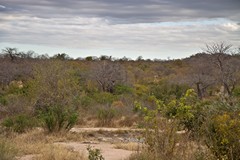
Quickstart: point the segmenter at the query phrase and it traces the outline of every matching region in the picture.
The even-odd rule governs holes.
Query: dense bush
[[[11,130],[15,132],[22,133],[28,130],[37,125],[37,120],[34,118],[28,115],[24,114],[19,114],[21,115],[18,115],[6,118],[3,120],[2,125],[8,129],[9,130]]]
[[[116,85],[114,88],[114,94],[120,95],[123,94],[132,93],[133,89],[131,87],[124,85]]]
[[[99,124],[97,125],[104,126],[112,126],[113,124],[113,119],[116,117],[117,113],[116,109],[112,108],[101,108],[99,109],[98,109],[97,113],[97,117],[99,121]]]
[[[213,103],[210,107],[208,111],[209,112],[206,121],[203,123],[202,128],[202,134],[206,144],[215,156],[219,159],[225,159],[229,160],[234,159],[239,159],[240,157],[240,142],[239,144],[240,136],[240,105],[238,104],[230,105],[224,102],[225,103],[221,103],[217,102],[219,103]]]
[[[62,106],[57,105],[55,106],[46,107],[44,110],[39,111],[39,116],[43,123],[44,128],[47,129],[48,132],[58,132],[63,130],[65,131],[69,131],[74,125],[77,122],[78,116],[77,112],[73,110],[66,108],[65,108]]]

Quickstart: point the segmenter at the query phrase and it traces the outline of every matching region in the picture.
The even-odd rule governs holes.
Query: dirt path
[[[87,149],[87,148],[89,145],[95,148],[100,149],[102,154],[105,159],[106,160],[123,160],[129,157],[133,152],[134,151],[130,151],[121,149],[115,149],[113,144],[104,143],[94,144],[86,144],[74,142],[61,142],[57,143],[54,143],[58,145],[63,145],[75,151],[83,153],[86,155],[88,154]]]
[[[131,151],[122,149],[116,149],[114,143],[124,143],[133,142],[140,143],[136,137],[138,130],[139,132],[143,131],[142,129],[120,128],[79,128],[75,127],[70,130],[70,132],[84,134],[86,139],[82,142],[56,142],[53,144],[64,146],[73,151],[76,151],[85,154],[87,157],[88,153],[87,148],[89,145],[92,147],[100,150],[105,160],[124,160],[128,158],[135,151]],[[34,158],[35,157],[40,155],[26,155],[22,157],[17,158],[19,159],[17,160],[33,160]]]
[[[83,132],[90,132],[105,131],[110,132],[125,131],[143,131],[143,129],[139,129],[125,128],[109,128],[101,127],[103,128],[99,127],[94,127],[96,128],[73,128],[69,131],[74,132],[80,133]]]

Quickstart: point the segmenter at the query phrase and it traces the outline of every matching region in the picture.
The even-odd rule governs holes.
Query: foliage
[[[114,88],[114,94],[120,95],[123,94],[132,93],[132,88],[128,86],[124,85],[116,85]]]
[[[186,85],[174,84],[170,84],[170,83],[163,81],[158,82],[160,83],[154,84],[154,83],[150,85],[150,93],[156,97],[156,98],[164,101],[168,101],[175,98],[178,99],[184,95],[184,93],[190,88]]]
[[[101,93],[98,92],[94,94],[93,97],[95,101],[101,104],[112,104],[112,103],[116,98],[113,94],[106,92],[99,92]]]
[[[104,157],[102,155],[100,150],[98,149],[94,149],[89,145],[87,148],[88,154],[89,152],[88,159],[91,160],[104,160]]]
[[[181,127],[192,129],[189,127],[189,123],[192,121],[193,115],[191,112],[193,107],[188,104],[191,102],[191,98],[195,97],[194,90],[188,90],[185,95],[178,100],[176,99],[171,101],[170,103],[166,104],[162,101],[155,98],[156,105],[156,109],[150,109],[141,105],[141,104],[135,101],[135,109],[141,112],[144,118],[146,132],[145,135],[145,142],[148,147],[148,151],[153,154],[155,159],[168,159],[177,158],[179,155],[188,157],[184,152],[184,148],[186,149],[188,147],[188,143],[183,142],[181,146],[182,150],[176,145],[180,141],[187,141],[188,137],[188,134],[178,135],[177,132]],[[175,107],[175,111],[170,114],[169,111],[172,111],[171,107]]]
[[[63,107],[64,106],[54,105],[56,106],[51,106],[47,107],[43,110],[40,110],[40,112],[39,116],[48,132],[58,132],[63,130],[65,131],[69,131],[74,125],[77,121],[78,117],[78,114],[73,110],[68,109]]]
[[[208,117],[202,126],[203,138],[205,139],[205,143],[216,157],[220,159],[239,159],[240,155],[240,142],[239,144],[240,136],[240,106],[239,104],[235,104],[232,106],[226,103],[214,103],[209,110],[209,114]]]
[[[97,118],[98,118],[100,122],[99,121],[99,125],[104,126],[111,126],[112,124],[113,119],[116,117],[117,113],[117,111],[113,108],[100,108],[97,112]]]
[[[12,117],[5,118],[2,123],[2,125],[8,129],[9,130],[11,130],[18,133],[22,133],[33,127],[37,125],[37,120],[30,116],[25,114],[19,114],[21,115],[17,115]]]

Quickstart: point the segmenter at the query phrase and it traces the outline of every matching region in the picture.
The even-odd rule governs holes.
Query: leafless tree
[[[116,84],[121,84],[126,82],[127,80],[127,74],[125,70],[122,65],[119,64],[119,63],[106,60],[102,60],[104,61],[99,61],[94,63],[92,69],[92,77],[99,85],[102,91],[106,92],[110,92],[112,93]]]
[[[239,72],[239,60],[235,59],[234,58],[231,54],[233,54],[234,49],[233,49],[232,45],[226,44],[222,42],[223,43],[216,43],[210,44],[212,45],[207,44],[205,50],[204,48],[204,52],[210,54],[211,56],[211,61],[217,70],[217,76],[219,81],[222,85],[224,87],[224,91],[230,96],[231,96],[234,89],[236,85],[237,81],[237,72]]]
[[[187,73],[186,77],[186,82],[187,82],[191,85],[195,86],[198,96],[201,100],[205,95],[206,97],[206,90],[215,83],[216,79],[214,75],[214,69],[211,64],[209,60],[209,57],[211,56],[204,54],[197,54],[199,55],[195,55],[195,58],[197,59],[192,59],[189,63],[189,70]]]

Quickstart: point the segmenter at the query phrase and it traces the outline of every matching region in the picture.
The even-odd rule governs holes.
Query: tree
[[[199,99],[201,99],[205,96],[207,88],[214,84],[216,80],[213,74],[213,68],[209,60],[209,55],[205,54],[198,54],[193,57],[192,58],[190,62],[189,60],[189,70],[186,75],[185,77],[186,83],[187,81],[190,85],[194,85],[195,89],[196,87],[197,94]]]
[[[17,48],[13,48],[7,47],[6,48],[2,50],[2,55],[3,53],[4,57],[7,57],[11,59],[11,61],[13,61],[18,57],[18,53]]]
[[[237,81],[238,83],[237,71],[238,73],[240,68],[239,65],[239,59],[235,59],[231,54],[233,54],[234,49],[233,49],[232,45],[226,44],[222,42],[223,43],[214,43],[210,45],[206,44],[206,48],[204,49],[205,53],[207,53],[211,55],[211,61],[213,65],[214,66],[215,66],[217,73],[216,72],[219,81],[222,85],[224,88],[224,92],[226,92],[228,96],[231,96],[233,91],[235,88]]]
[[[126,83],[127,79],[127,74],[123,67],[123,66],[116,62],[113,62],[104,60],[104,61],[95,62],[92,68],[92,77],[98,84],[102,91],[107,92],[113,93],[114,87],[117,83],[118,84]]]

